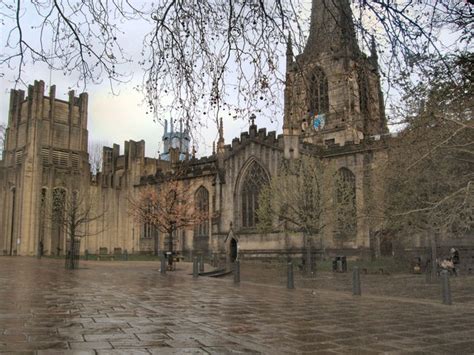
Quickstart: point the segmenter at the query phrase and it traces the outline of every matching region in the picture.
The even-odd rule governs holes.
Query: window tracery
[[[309,97],[309,111],[311,115],[322,114],[329,112],[328,82],[327,77],[321,68],[316,67],[312,74],[310,78]]]
[[[209,214],[209,192],[205,187],[201,186],[195,193],[195,208],[197,213],[202,214]],[[209,236],[209,221],[210,220],[206,219],[195,227],[195,236]]]
[[[242,227],[248,228],[255,227],[258,221],[257,215],[258,205],[258,198],[261,190],[268,182],[268,178],[266,173],[262,167],[257,162],[253,162],[248,169],[241,185],[241,207]]]
[[[355,176],[352,171],[346,168],[340,168],[336,174],[335,187],[335,214],[336,218],[335,235],[337,240],[342,243],[355,238],[357,229],[357,217],[356,194],[356,185]]]

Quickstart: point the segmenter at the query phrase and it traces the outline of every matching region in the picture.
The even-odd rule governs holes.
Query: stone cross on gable
[[[251,114],[250,118],[251,124],[251,126],[254,126],[255,125],[255,121],[256,117],[255,114]]]

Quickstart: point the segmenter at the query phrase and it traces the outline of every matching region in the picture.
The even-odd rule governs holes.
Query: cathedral
[[[157,177],[178,162],[184,162],[187,170],[183,182],[192,190],[196,206],[208,213],[208,218],[195,227],[178,230],[172,239],[173,250],[186,255],[216,255],[233,259],[238,255],[257,258],[301,255],[309,244],[316,253],[355,255],[377,255],[381,249],[382,226],[365,216],[374,200],[381,200],[374,177],[377,166],[386,159],[387,129],[375,45],[371,49],[370,56],[363,53],[358,46],[348,0],[326,2],[313,1],[310,32],[304,51],[295,56],[289,38],[287,47],[283,135],[256,126],[252,117],[248,130],[230,142],[225,142],[221,122],[217,145],[212,155],[198,159],[189,150],[189,134],[183,127],[166,127],[163,139],[165,152],[157,159],[145,157],[145,142],[126,141],[122,156],[118,145],[103,148],[102,170],[92,176],[88,151],[88,94],[70,91],[68,101],[57,99],[55,85],[46,94],[44,81],[37,81],[25,91],[11,90],[7,132],[3,158],[0,162],[0,255],[35,255],[40,252],[49,255],[64,255],[68,247],[68,236],[64,229],[46,217],[53,194],[62,198],[79,190],[93,200],[94,209],[104,212],[87,226],[87,236],[80,243],[81,253],[106,255],[160,253],[167,250],[167,237],[156,230],[136,221],[130,213],[130,201],[146,186],[155,186],[161,182]],[[329,225],[316,237],[305,239],[299,231],[274,231],[262,234],[257,227],[257,214],[258,197],[262,187],[277,175],[283,162],[299,159],[304,156],[328,162],[350,182],[354,195],[354,214],[358,217],[350,235],[342,241],[336,237],[337,225]]]

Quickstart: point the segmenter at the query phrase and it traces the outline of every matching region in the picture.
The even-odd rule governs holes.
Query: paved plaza
[[[442,305],[439,284],[426,285],[422,275],[362,275],[363,293],[361,297],[351,296],[350,275],[323,273],[311,279],[296,278],[296,289],[287,291],[282,270],[263,268],[257,271],[255,265],[242,267],[242,283],[234,285],[232,278],[216,279],[200,277],[194,281],[190,274],[191,264],[180,263],[178,271],[161,275],[156,262],[81,261],[81,270],[66,271],[62,260],[15,257],[0,257],[0,353],[19,352],[31,354],[214,354],[259,353],[272,354],[305,353],[327,354],[342,353],[370,354],[375,353],[442,353],[463,354],[474,353],[474,277],[466,275],[452,280],[454,305]]]

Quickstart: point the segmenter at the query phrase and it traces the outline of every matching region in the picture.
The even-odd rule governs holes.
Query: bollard
[[[213,257],[214,261],[213,261],[214,263],[213,265],[216,269],[218,266],[218,257],[217,253],[214,253]]]
[[[426,267],[425,274],[425,279],[426,283],[430,283],[432,282],[432,278],[431,265],[429,265]]]
[[[312,259],[311,248],[307,248],[306,259],[306,273],[309,277],[311,275],[313,270],[312,269]]]
[[[361,291],[360,274],[359,269],[356,265],[353,270],[353,295],[361,296]]]
[[[160,261],[161,261],[161,265],[160,270],[161,274],[166,274],[166,270],[167,266],[166,260],[163,256]]]
[[[198,278],[198,260],[195,256],[193,259],[193,278]]]
[[[289,262],[288,264],[287,287],[289,289],[294,289],[294,283],[293,270],[293,266],[292,262]]]
[[[447,305],[451,305],[452,303],[450,285],[449,278],[449,274],[447,270],[443,270],[441,273],[442,277],[441,279],[442,285],[442,296],[443,304]]]
[[[87,249],[86,249],[84,253],[84,257],[86,261],[87,260],[89,259],[89,253]]]
[[[204,272],[204,260],[203,255],[200,255],[199,258],[199,272],[202,273]]]
[[[238,260],[237,259],[234,263],[234,283],[240,283],[240,261]]]
[[[123,259],[126,261],[128,261],[128,252],[129,251],[125,250],[123,255]]]

